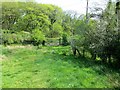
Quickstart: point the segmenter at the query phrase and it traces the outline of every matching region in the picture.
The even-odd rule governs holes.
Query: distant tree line
[[[86,53],[90,53],[92,59],[97,60],[95,59],[100,59],[103,63],[107,63],[111,65],[115,65],[119,67],[120,53],[120,5],[120,1],[116,2],[111,2],[111,0],[109,0],[109,1],[105,9],[106,10],[103,10],[101,14],[93,14],[89,13],[88,15],[91,17],[96,17],[97,15],[97,20],[91,19],[90,17],[88,24],[86,24],[86,19],[85,15],[82,15],[78,16],[75,12],[71,11],[66,12],[62,11],[62,9],[54,5],[46,4],[40,4],[33,2],[6,2],[2,3],[2,44],[7,45],[16,43],[21,44],[25,44],[29,43],[35,45],[43,44],[48,40],[52,39],[57,38],[61,46],[62,45],[66,45],[70,44],[72,48],[74,56],[78,53],[78,54],[85,57]]]
[[[63,37],[64,39],[66,36],[66,33],[70,35],[70,29],[68,28],[72,27],[66,22],[68,22],[66,17],[65,12],[62,11],[62,9],[56,6],[47,4],[40,4],[33,2],[3,2],[2,5],[2,35],[3,35],[2,39],[2,43],[5,45],[16,43],[20,44],[21,43],[31,43],[35,45],[39,45],[41,43],[47,39],[45,38],[58,38],[58,39]],[[70,15],[69,18],[71,18]],[[63,19],[64,17],[64,21]],[[65,36],[63,36],[64,34]],[[64,43],[64,40],[63,41]]]

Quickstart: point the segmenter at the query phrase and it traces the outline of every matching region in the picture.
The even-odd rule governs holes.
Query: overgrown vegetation
[[[120,1],[113,2],[109,0],[104,10],[98,7],[95,7],[95,12],[91,12],[84,15],[79,15],[72,11],[68,11],[64,12],[62,9],[57,6],[48,4],[41,4],[34,2],[2,2],[2,37],[2,41],[3,53],[3,57],[9,60],[3,60],[3,87],[120,87],[119,82],[120,84],[120,78],[119,74],[120,64],[119,66],[120,58]],[[7,48],[15,44],[20,45],[25,45],[26,48],[22,48],[11,49]],[[34,45],[31,47],[26,47],[26,45]],[[100,11],[98,10],[102,10],[101,13],[96,13]],[[13,80],[14,84],[9,82]],[[81,58],[76,58],[79,56]],[[43,69],[43,74],[41,73]],[[34,83],[29,83],[32,81]]]
[[[40,49],[35,48],[37,47],[31,46],[22,46],[24,47],[18,46],[11,46],[9,47],[2,47],[3,49],[3,54],[6,58],[2,61],[2,87],[5,88],[43,88],[41,87],[48,88],[95,88],[109,88],[118,87],[120,86],[119,82],[120,80],[120,76],[119,72],[111,68],[111,69],[104,65],[102,65],[99,63],[96,64],[96,62],[90,60],[82,57],[73,57],[72,52],[71,54],[70,46],[62,47],[63,46],[55,47],[43,47]]]

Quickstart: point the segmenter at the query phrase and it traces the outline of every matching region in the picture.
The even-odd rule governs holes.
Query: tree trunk
[[[83,49],[83,57],[85,57],[85,49]]]
[[[74,56],[77,54],[78,51],[79,57],[81,55],[78,49],[74,47],[72,49]]]
[[[76,54],[76,48],[74,47],[72,47],[72,50],[75,57]]]

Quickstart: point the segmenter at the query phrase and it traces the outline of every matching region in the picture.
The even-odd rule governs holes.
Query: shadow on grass
[[[112,83],[113,87],[116,88],[120,87],[120,83],[119,85],[120,81],[120,70],[115,70],[117,69],[113,68],[106,64],[104,64],[100,61],[91,60],[91,59],[83,57],[79,56],[81,57],[77,57],[71,54],[70,55],[58,54],[56,53],[55,55],[54,53],[54,58],[55,58],[55,56],[59,56],[60,60],[63,60],[73,65],[75,66],[73,67],[79,67],[79,69],[87,68],[91,68],[91,70],[93,70],[97,75],[106,76],[110,79],[108,81]],[[87,71],[87,73],[93,73],[91,71]],[[58,60],[56,59],[54,59],[54,60]]]
[[[98,75],[102,76],[109,75],[114,75],[114,79],[113,76],[111,82],[114,84],[116,78],[120,80],[119,78],[119,74],[117,75],[113,73],[118,73],[118,70],[116,70],[107,66],[105,63],[105,65],[98,61],[95,61],[88,58],[82,57],[73,56],[71,51],[70,47],[65,47],[59,46],[61,47],[43,47],[39,49],[34,48],[31,50],[24,48],[26,49],[19,49],[11,50],[5,49],[3,52],[3,54],[8,55],[10,57],[11,55],[14,56],[15,59],[19,59],[17,58],[22,57],[20,60],[21,63],[16,65],[20,65],[23,64],[24,66],[25,67],[21,66],[19,67],[20,71],[22,70],[31,71],[31,65],[33,65],[32,71],[36,76],[37,72],[40,76],[40,70],[42,70],[42,74],[45,69],[46,71],[44,73],[48,72],[49,70],[52,71],[56,70],[58,73],[60,69],[61,72],[61,68],[59,68],[60,63],[62,66],[64,61],[68,63],[67,64],[65,63],[64,65],[66,69],[72,66],[76,68],[72,70],[70,70],[70,73],[65,71],[64,72],[69,75],[73,70],[73,74],[74,73],[78,71],[79,71],[78,69],[84,70],[85,69],[91,69],[85,72],[86,73],[94,74],[94,76]],[[74,75],[78,78],[81,73],[82,73],[80,70],[80,73],[77,74],[79,75]],[[17,71],[13,74],[17,75],[16,74],[22,73]],[[10,74],[7,74],[7,76],[11,77],[15,77]],[[25,60],[24,63],[22,62],[23,58]],[[55,63],[59,60],[61,61],[59,62]],[[68,67],[66,65],[68,64],[69,64]],[[52,66],[52,69],[48,69],[51,68]],[[54,68],[57,67],[56,69]],[[84,77],[84,72],[83,75]],[[47,82],[49,81],[48,79]],[[118,86],[117,84],[116,87]],[[53,62],[54,60],[55,62]],[[75,72],[74,71],[75,69]],[[57,75],[56,76],[57,78]]]
[[[56,55],[58,59],[59,58],[61,60],[67,61],[69,64],[69,62],[75,66],[75,67],[84,68],[91,68],[97,73],[100,75],[104,75],[116,72],[118,73],[119,72],[120,74],[120,69],[118,69],[114,68],[107,64],[103,63],[100,61],[92,60],[89,58],[84,57],[80,56],[79,57],[77,56],[72,55],[71,53],[67,55],[65,53],[64,55],[64,51],[63,53],[53,53],[54,60],[58,60],[56,59]]]

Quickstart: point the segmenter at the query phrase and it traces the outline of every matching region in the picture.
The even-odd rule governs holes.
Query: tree
[[[13,25],[18,21],[16,20],[20,17],[20,13],[18,12],[19,10],[19,6],[18,2],[8,2],[10,3],[6,2],[3,2],[2,5],[2,29],[11,30],[13,29]]]
[[[73,37],[72,38],[74,38],[74,39],[71,39],[71,46],[72,46],[72,49],[75,55],[77,50],[78,52],[80,54],[79,50],[82,51],[83,54],[83,57],[86,56],[84,54],[85,53],[85,47],[87,46],[85,45],[85,40],[86,40],[85,34],[86,35],[87,32],[87,28],[88,28],[88,0],[87,0],[87,6],[86,6],[86,19],[85,19],[86,21],[85,22],[84,21],[82,23],[80,23],[81,22],[76,20],[76,17],[73,17],[73,21],[74,21],[74,23],[76,23],[74,24],[75,27],[78,33],[79,30],[81,29],[79,27],[81,27],[82,28],[81,31],[82,31],[82,34],[81,33],[79,33],[80,35],[77,35],[77,37],[79,37],[79,39],[78,38],[74,38],[74,35],[75,35],[75,29],[72,29],[73,33],[72,34],[73,34]],[[81,26],[79,26],[80,24],[83,24],[84,25],[84,28],[82,27],[82,25]],[[77,24],[76,26],[75,24]],[[79,22],[79,25],[78,22]],[[81,20],[82,21],[82,20]]]
[[[59,23],[55,22],[53,25],[53,29],[51,33],[52,36],[55,37],[60,37],[62,35],[63,29],[63,28]]]
[[[40,44],[45,40],[45,37],[42,32],[38,29],[34,29],[32,32],[32,37],[34,42],[33,43],[33,44],[38,46]]]
[[[114,58],[116,55],[116,57],[119,56],[118,53],[119,49],[120,51],[119,46],[119,40],[117,39],[119,35],[118,36],[118,31],[116,27],[116,23],[115,8],[115,4],[110,1],[112,0],[109,0],[109,1],[106,8],[103,12],[102,14],[103,18],[102,16],[99,22],[98,22],[96,26],[97,26],[96,29],[95,29],[88,33],[88,36],[86,36],[88,40],[86,41],[90,44],[88,44],[88,48],[91,53],[92,50],[92,54],[95,55],[95,54],[102,59],[103,62],[110,63],[110,64],[115,61],[116,63],[116,59],[119,60],[119,58]]]
[[[49,27],[50,29],[50,35],[51,33],[50,37],[53,38],[54,36],[53,37],[54,30],[55,30],[53,26],[55,25],[53,24],[57,22],[57,24],[61,24],[62,17],[61,19],[62,11],[62,9],[56,6],[53,6],[54,10],[53,9],[49,15],[49,17],[51,24]]]

